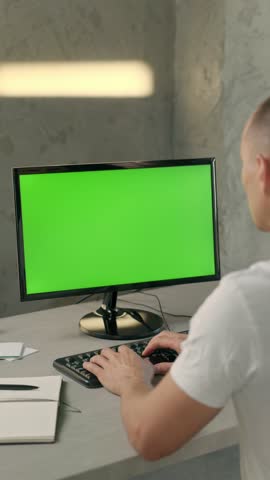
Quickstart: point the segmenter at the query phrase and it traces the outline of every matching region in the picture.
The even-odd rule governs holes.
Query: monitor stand
[[[128,340],[151,337],[159,333],[165,328],[162,318],[155,313],[143,310],[128,308],[121,309],[116,307],[117,297],[117,291],[113,291],[105,294],[103,303],[97,310],[82,317],[79,323],[80,330],[84,333],[95,337],[107,339],[120,340]]]

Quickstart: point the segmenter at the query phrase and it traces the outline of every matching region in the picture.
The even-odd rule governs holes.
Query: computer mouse
[[[174,362],[174,360],[178,357],[178,353],[174,350],[167,348],[163,348],[161,349],[157,349],[155,350],[147,357],[152,364],[156,364],[166,362]]]

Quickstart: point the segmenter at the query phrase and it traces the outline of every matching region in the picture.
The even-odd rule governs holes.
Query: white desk
[[[80,413],[70,412],[67,406],[60,406],[56,440],[54,444],[0,445],[0,480],[58,480],[67,479],[86,480],[115,479],[120,480],[130,478],[138,474],[158,469],[166,465],[171,465],[207,453],[230,446],[238,442],[237,423],[231,403],[198,435],[182,449],[171,456],[156,462],[147,462],[140,458],[129,444],[121,422],[119,407],[119,398],[102,389],[89,390],[64,377],[61,400],[82,411]],[[89,303],[82,304],[5,318],[0,318],[0,341],[21,341],[30,346],[37,348],[39,352],[22,360],[12,362],[0,361],[0,377],[52,375],[58,374],[51,365],[55,358],[124,342],[100,340],[83,334],[78,329],[79,318],[92,309]],[[172,329],[178,331],[187,327],[186,321],[171,320],[167,317]],[[151,299],[147,297],[147,303],[151,304]]]

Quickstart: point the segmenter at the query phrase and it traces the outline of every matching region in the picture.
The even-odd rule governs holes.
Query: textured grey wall
[[[212,155],[217,157],[218,196],[221,261],[222,274],[245,267],[260,259],[269,258],[270,250],[269,235],[257,231],[251,220],[240,179],[241,163],[239,153],[241,132],[245,122],[258,103],[269,95],[270,66],[269,61],[269,25],[270,5],[267,0],[227,0],[223,2],[212,0],[176,0],[175,84],[174,137],[174,157]]]
[[[222,73],[224,49],[224,2],[209,0],[176,0],[176,27],[175,50],[175,62],[174,66],[175,74],[174,130],[174,157],[180,157],[184,155],[193,156],[199,156],[216,155],[219,161],[219,153],[223,146],[222,103]]]
[[[239,158],[239,143],[241,131],[247,118],[259,102],[266,98],[270,93],[270,74],[269,51],[270,29],[269,31],[270,4],[268,0],[227,0],[225,14],[225,61],[223,71],[224,95],[223,99],[224,111],[224,155],[222,173],[222,200],[221,204],[223,221],[223,244],[225,248],[223,255],[223,261],[224,271],[229,271],[244,267],[253,262],[270,256],[270,238],[268,234],[258,232],[251,221],[242,187],[239,180],[241,165]]]
[[[222,71],[224,60],[224,27],[225,23],[224,8],[224,2],[209,0],[200,1],[192,0],[176,0],[176,30],[175,53],[175,81],[174,126],[174,157],[192,157],[215,156],[217,160],[218,206],[219,204],[221,265],[223,268],[223,258],[224,248],[222,230],[223,221],[222,206],[226,200],[223,194],[223,161],[224,157],[223,146],[223,96]]]
[[[15,166],[138,160],[151,160],[172,157],[172,116],[174,5],[173,0],[149,0],[145,1],[123,0],[112,2],[105,0],[57,0],[30,0],[1,0],[0,5],[0,61],[34,61],[56,60],[60,61],[81,60],[145,60],[154,70],[156,90],[153,96],[145,99],[0,99],[0,316],[62,304],[63,300],[20,303],[17,275],[13,195],[11,179],[11,167]]]
[[[174,66],[174,140],[173,144],[174,158],[182,158],[215,156],[217,160],[217,181],[218,193],[221,265],[222,271],[224,271],[223,259],[225,250],[223,238],[223,205],[226,201],[223,190],[223,166],[224,162],[223,139],[223,96],[222,71],[224,60],[224,35],[225,17],[224,2],[209,0],[175,0],[176,16]],[[192,314],[214,287],[215,282],[171,287],[168,289],[161,289],[159,294],[165,308],[170,311]]]

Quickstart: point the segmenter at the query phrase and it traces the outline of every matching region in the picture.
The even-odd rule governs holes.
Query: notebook
[[[58,408],[62,380],[62,376],[57,376],[6,378],[0,378],[0,384],[18,384],[37,385],[40,389],[24,391],[16,391],[0,390],[0,443],[25,443],[54,442],[55,438]]]

